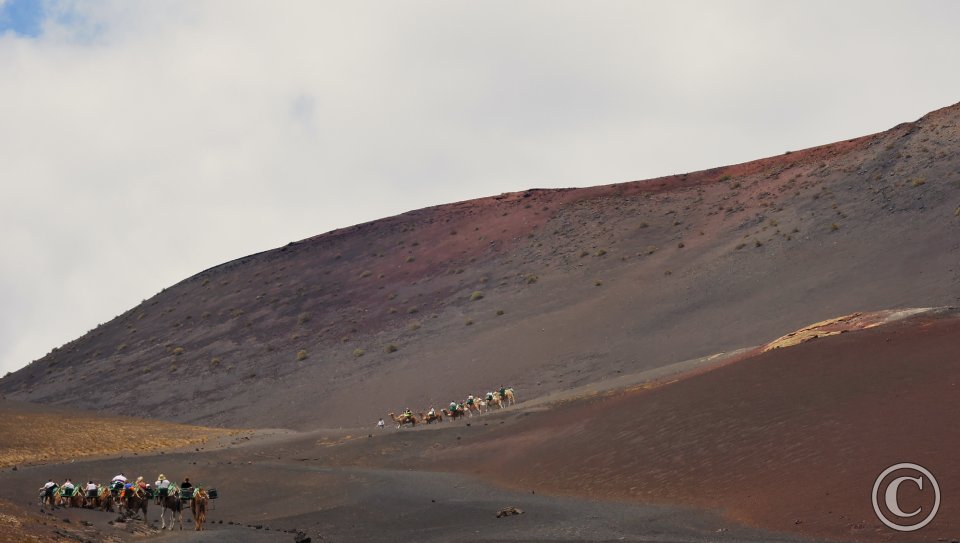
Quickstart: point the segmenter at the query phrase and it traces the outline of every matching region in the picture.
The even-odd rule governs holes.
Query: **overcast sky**
[[[606,2],[438,1],[434,2],[110,1],[0,2],[0,374],[15,370],[182,279],[216,264],[334,229],[426,206],[534,187],[589,186],[710,168],[880,131],[959,101],[960,2],[775,2]]]

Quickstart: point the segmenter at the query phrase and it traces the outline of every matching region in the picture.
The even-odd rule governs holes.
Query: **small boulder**
[[[524,511],[516,507],[508,507],[497,511],[496,518],[506,517],[507,516],[520,515],[524,513]]]

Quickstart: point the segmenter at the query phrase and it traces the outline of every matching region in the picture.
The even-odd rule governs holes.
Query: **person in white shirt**
[[[86,492],[88,498],[95,498],[98,493],[98,486],[91,479],[86,486]]]
[[[158,490],[157,495],[157,500],[158,502],[162,499],[168,496],[169,490],[171,483],[165,476],[164,474],[160,474],[157,481],[155,486]]]
[[[126,483],[127,479],[122,472],[119,475],[115,476],[112,480],[112,482],[116,482],[118,481],[122,483]]]
[[[75,486],[68,477],[62,486],[65,489],[70,490],[72,491],[75,487]]]
[[[55,490],[59,485],[51,479],[39,490],[43,491],[45,496],[51,496]]]

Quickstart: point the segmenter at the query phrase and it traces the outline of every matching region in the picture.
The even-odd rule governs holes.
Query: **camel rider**
[[[474,398],[472,395],[468,395],[467,402],[466,400],[466,404],[468,407],[472,407],[474,403]]]
[[[406,420],[411,420],[413,417],[412,410],[411,412],[410,408],[406,408],[402,416]]]
[[[163,473],[158,476],[158,480],[156,484],[156,488],[158,489],[158,497],[167,497],[171,483],[165,476]]]
[[[453,400],[450,404],[449,409],[451,413],[453,413],[457,411],[457,403],[454,401]]]
[[[72,496],[75,489],[75,486],[69,478],[67,478],[64,483],[61,487],[61,491],[68,496]]]
[[[431,407],[428,413],[428,417],[435,417],[436,415],[435,408],[433,407]]]
[[[117,491],[121,490],[125,485],[127,483],[127,479],[122,472],[120,474],[114,477],[111,481],[111,489]]]
[[[86,490],[86,494],[87,498],[96,498],[98,493],[98,485],[91,480],[87,484],[85,488]]]
[[[60,486],[51,479],[50,478],[46,484],[40,489],[45,497],[52,497],[56,490]]]
[[[498,392],[501,399],[504,399],[505,397],[506,388],[502,385],[501,386]]]
[[[486,399],[489,403],[490,402],[494,400],[494,396],[492,392],[488,392],[486,395]]]

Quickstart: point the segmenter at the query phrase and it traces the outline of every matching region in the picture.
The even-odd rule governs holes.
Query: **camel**
[[[405,417],[398,417],[392,412],[387,414],[392,420],[398,424],[397,428],[400,429],[405,424],[409,424],[414,427],[415,427],[418,421],[415,416]]]
[[[506,388],[502,396],[501,401],[507,405],[505,406],[510,406],[515,404],[515,397],[513,388]]]
[[[125,489],[121,495],[120,504],[122,507],[122,514],[129,516],[138,516],[138,512],[142,511],[144,520],[147,520],[147,513],[150,497],[147,493],[134,487],[130,489]]]
[[[452,420],[456,420],[456,419],[464,417],[466,415],[466,411],[462,408],[458,407],[452,411],[448,411],[447,409],[443,409],[442,412],[443,414]]]
[[[93,507],[105,511],[113,511],[113,507],[116,500],[109,486],[101,486],[98,487],[98,493],[95,499],[92,501]]]
[[[55,486],[48,489],[41,489],[40,498],[41,509],[48,504],[51,509],[56,509],[59,501],[58,494],[59,486]]]
[[[484,396],[485,400],[487,409],[490,410],[494,406],[502,409],[503,407],[501,399],[498,393],[489,392]]]
[[[475,410],[478,415],[482,414],[481,405],[482,400],[477,399],[473,399],[472,402],[469,400],[465,401],[463,405],[467,411],[468,415],[472,416]]]
[[[191,508],[195,523],[195,531],[202,531],[206,516],[206,509],[208,501],[208,495],[203,489],[198,487],[194,493]]]
[[[432,414],[425,414],[421,412],[420,417],[421,422],[428,424],[430,424],[433,422],[443,422],[443,418],[442,414],[435,412]]]
[[[173,530],[174,526],[174,520],[179,520],[180,530],[183,530],[183,524],[182,515],[183,503],[180,498],[179,488],[171,486],[166,496],[158,496],[162,508],[161,513],[161,530],[166,527],[165,515],[168,510],[171,512],[169,530]]]
[[[61,486],[58,490],[57,495],[59,503],[62,507],[69,507],[80,508],[84,506],[85,502],[83,492],[82,490],[75,487],[69,488]]]

